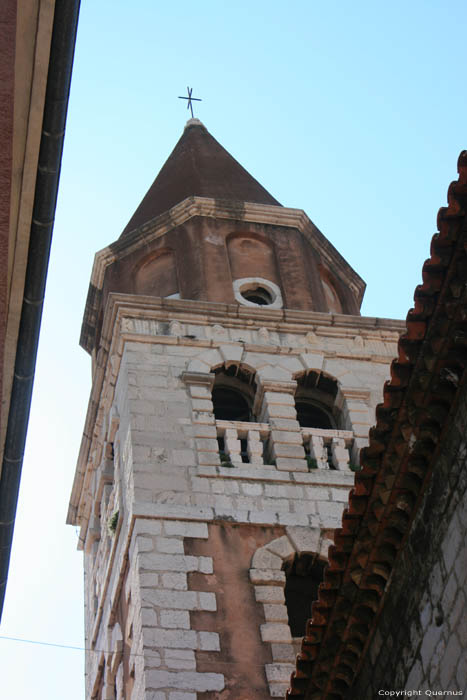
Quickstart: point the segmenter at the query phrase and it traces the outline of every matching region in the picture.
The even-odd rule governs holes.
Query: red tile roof
[[[428,484],[464,377],[467,360],[467,218],[467,151],[462,151],[458,161],[459,178],[449,186],[447,207],[440,209],[438,216],[438,233],[433,236],[429,258],[423,265],[423,283],[415,288],[414,305],[407,315],[407,331],[399,341],[398,356],[391,365],[391,380],[385,383],[383,403],[376,409],[376,426],[370,430],[369,445],[361,454],[362,470],[356,474],[354,488],[349,495],[349,506],[343,513],[342,527],[335,532],[335,544],[329,548],[329,565],[319,591],[319,600],[313,604],[312,614],[286,697],[291,700],[339,700],[346,697],[362,662],[384,602],[385,591],[395,562],[421,501],[421,496]]]

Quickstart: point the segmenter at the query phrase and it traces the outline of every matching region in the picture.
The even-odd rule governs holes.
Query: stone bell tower
[[[67,521],[80,527],[80,545],[84,551],[86,623],[86,698],[97,700],[261,700],[284,695],[321,577],[333,528],[338,527],[360,450],[366,439],[403,323],[358,315],[365,284],[301,210],[285,208],[235,161],[196,118],[188,121],[184,133],[119,239],[96,255],[82,329],[81,344],[92,356],[93,384]]]

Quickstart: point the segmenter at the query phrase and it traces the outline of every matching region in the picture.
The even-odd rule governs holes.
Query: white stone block
[[[213,559],[210,557],[199,556],[198,559],[198,571],[205,574],[209,574],[213,573]]]
[[[199,649],[205,651],[220,651],[220,642],[218,633],[210,632],[204,632],[202,631],[198,633],[199,637]]]
[[[233,344],[227,344],[219,346],[219,350],[222,355],[225,362],[232,362],[236,363],[241,361],[243,354],[243,348],[241,345]]]
[[[264,399],[268,406],[280,405],[295,406],[295,401],[294,397],[291,393],[271,392],[268,391],[264,393]]]
[[[211,438],[196,438],[195,443],[198,450],[209,452],[218,452],[219,448],[218,444],[217,439]]]
[[[170,692],[169,695],[169,700],[197,700],[197,695],[196,693],[186,692]]]
[[[198,592],[199,604],[199,609],[207,611],[217,611],[216,594],[211,592]]]
[[[162,587],[169,589],[178,590],[188,590],[187,575],[186,573],[178,573],[172,572],[170,573],[165,573],[161,575],[161,579]]]
[[[184,552],[183,542],[181,539],[173,538],[156,537],[156,550],[162,553],[183,554]]]
[[[154,547],[154,542],[152,538],[146,537],[142,535],[137,535],[135,539],[135,544],[137,552],[149,552],[153,551]]]
[[[300,357],[303,364],[306,369],[310,369],[321,370],[323,366],[324,359],[324,355],[321,353],[304,353],[300,355]]]
[[[323,523],[326,527],[327,519],[340,520],[342,516],[342,514],[344,507],[344,503],[326,502],[320,502],[320,500],[317,504],[318,510],[319,515],[323,518]]]
[[[266,585],[273,584],[277,583],[285,585],[285,574],[282,570],[258,569],[250,569],[249,573],[250,577],[250,581],[254,584],[261,584]]]
[[[299,460],[303,459],[304,461],[305,453],[304,448],[302,444],[294,444],[296,445],[281,443],[274,443],[273,448],[274,456],[277,458],[290,458]]]
[[[297,429],[297,431],[274,429],[271,432],[271,438],[273,442],[278,444],[280,443],[303,446],[303,440],[302,435],[300,429]]]
[[[149,603],[157,607],[174,609],[191,610],[201,610],[197,592],[191,591],[162,590],[150,589],[142,589],[141,595],[143,602]]]
[[[276,461],[276,469],[280,470],[292,472],[308,472],[308,467],[305,459],[296,459],[289,457],[288,458],[282,457],[277,457],[275,461]]]
[[[178,466],[194,466],[196,463],[196,459],[194,450],[188,449],[172,449],[171,454],[174,464]]]
[[[266,664],[265,667],[268,683],[281,682],[287,682],[290,678],[291,674],[295,669],[294,665],[289,663],[275,663],[273,664]]]
[[[320,549],[321,532],[319,528],[291,527],[287,527],[286,532],[295,549],[299,554],[304,553],[318,553]]]
[[[277,513],[273,511],[265,511],[251,511],[249,514],[249,521],[252,523],[269,525],[267,524],[275,524],[277,521]]]
[[[198,692],[221,691],[224,687],[224,677],[222,674],[210,673],[200,673],[189,671],[173,672],[156,670],[158,671],[147,671],[146,676],[147,688],[173,688],[183,690],[189,690]]]
[[[197,632],[190,630],[176,630],[156,628],[142,628],[143,643],[145,647],[152,646],[163,648],[194,649],[198,649],[198,643]]]
[[[212,413],[213,409],[213,405],[212,400],[204,399],[192,399],[192,407],[193,411],[201,411],[205,412]]]
[[[153,627],[157,626],[158,622],[156,612],[150,608],[146,608],[142,607],[140,612],[141,618],[141,625],[149,627]]]
[[[252,559],[251,567],[254,569],[281,569],[282,565],[282,560],[281,558],[264,547],[262,547],[256,551]]]
[[[262,495],[263,491],[263,485],[259,483],[243,483],[241,486],[243,493],[249,496],[257,496]]]
[[[143,569],[159,571],[171,571],[190,572],[199,570],[199,564],[198,557],[172,554],[138,554],[140,565]]]
[[[164,523],[164,529],[167,535],[178,535],[186,537],[208,539],[208,527],[205,523],[181,521],[171,521],[169,520]]]
[[[166,667],[181,670],[196,670],[196,660],[194,651],[190,650],[166,649],[164,655]]]
[[[271,683],[269,686],[269,691],[272,698],[284,698],[287,691],[289,687],[289,682],[284,683]]]
[[[190,396],[194,398],[198,398],[211,400],[211,389],[201,384],[191,384],[189,387]]]
[[[269,622],[260,626],[261,637],[264,642],[291,642],[291,635],[289,626],[287,624],[279,623],[269,623]]]
[[[284,643],[278,643],[276,644],[271,644],[271,649],[272,655],[274,662],[283,662],[294,663],[296,655],[294,648],[292,644]]]
[[[262,586],[255,585],[255,597],[257,602],[269,604],[274,603],[284,604],[285,600],[283,587],[274,586],[270,585]],[[284,576],[284,585],[285,583],[285,574]]]
[[[285,605],[277,604],[263,604],[265,618],[266,622],[283,622],[288,624],[288,616],[287,609]]]
[[[161,627],[173,629],[190,629],[190,616],[187,610],[161,610],[159,613]]]
[[[143,534],[148,536],[157,535],[161,534],[162,525],[161,521],[157,520],[153,520],[147,519],[137,518],[134,523],[133,534],[138,535]]]

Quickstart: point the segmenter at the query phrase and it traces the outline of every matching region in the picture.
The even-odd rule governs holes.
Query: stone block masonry
[[[219,692],[224,700],[237,700],[238,693],[264,700],[284,694],[294,653],[284,598],[284,563],[304,550],[324,559],[329,542],[326,533],[339,525],[353,476],[349,470],[310,469],[294,403],[297,373],[313,370],[332,374],[339,382],[340,409],[347,431],[369,425],[398,333],[378,329],[381,341],[374,357],[356,349],[355,336],[362,332],[356,325],[309,336],[307,327],[296,319],[285,332],[263,333],[257,327],[239,328],[239,321],[226,317],[221,335],[205,311],[184,310],[185,318],[174,324],[161,309],[149,320],[139,305],[132,318],[127,305],[113,328],[109,346],[109,362],[102,376],[102,390],[94,399],[98,408],[89,451],[90,461],[82,468],[87,489],[79,505],[85,554],[88,639],[94,648],[110,650],[102,659],[92,654],[87,659],[89,698],[104,680],[108,688],[118,687],[134,700],[213,700]],[[221,463],[212,399],[213,371],[218,366],[244,362],[255,374],[255,411],[268,430],[266,449],[258,431],[248,435],[248,463],[240,457],[231,467]],[[240,456],[240,437],[226,433],[227,447]],[[110,533],[105,519],[118,512],[116,531]],[[121,650],[107,639],[119,628]],[[371,375],[372,387],[367,393],[359,389]],[[335,337],[340,332],[340,357],[336,358]],[[306,347],[319,337],[319,349]]]

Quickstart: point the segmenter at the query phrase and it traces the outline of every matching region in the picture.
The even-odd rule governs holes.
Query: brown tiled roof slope
[[[467,360],[467,151],[462,151],[458,161],[459,180],[450,185],[448,192],[448,207],[440,209],[438,216],[438,233],[432,237],[430,257],[423,265],[423,283],[415,289],[413,309],[408,312],[406,333],[400,338],[397,358],[391,364],[391,379],[384,385],[384,400],[376,409],[376,426],[371,429],[368,446],[361,453],[362,470],[356,473],[354,489],[350,492],[348,508],[344,510],[342,525],[335,533],[334,544],[329,549],[329,565],[319,591],[318,601],[313,604],[312,614],[286,697],[291,700],[337,700],[351,696],[351,687],[372,636],[378,612],[382,609],[387,582],[427,486],[464,377]]]
[[[188,197],[195,196],[226,200],[267,204],[281,206],[279,202],[258,182],[214,139],[201,122],[197,120],[190,120],[177,144],[124,230],[121,236],[145,224],[157,216],[165,212]]]

